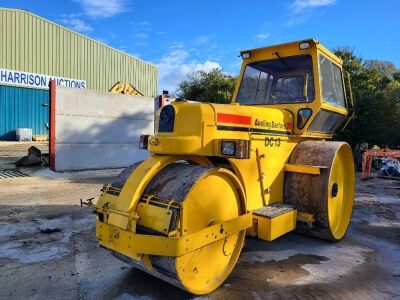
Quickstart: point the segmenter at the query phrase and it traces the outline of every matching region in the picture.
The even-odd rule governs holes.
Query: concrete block
[[[148,156],[147,151],[138,149],[139,138],[140,134],[154,134],[155,99],[151,97],[141,97],[86,90],[57,87],[56,94],[56,134],[55,171],[64,171],[126,167],[133,162],[144,159]]]

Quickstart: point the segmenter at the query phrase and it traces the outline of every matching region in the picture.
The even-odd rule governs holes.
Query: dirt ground
[[[62,179],[43,178],[43,173],[34,173],[29,177],[20,177],[0,180],[0,299],[187,299],[195,297],[129,266],[119,261],[98,246],[95,237],[95,217],[88,208],[79,207],[79,200],[98,196],[102,185],[111,181],[115,171],[104,171],[99,178],[98,172],[81,180],[78,176],[67,176]],[[374,178],[370,180],[357,182],[357,193],[352,222],[348,234],[341,242],[331,243],[291,233],[273,242],[266,242],[249,238],[233,272],[222,286],[210,295],[200,298],[220,299],[400,299],[400,181]]]

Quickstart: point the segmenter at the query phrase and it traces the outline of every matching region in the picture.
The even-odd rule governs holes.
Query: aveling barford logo
[[[281,129],[290,130],[290,123],[277,122],[273,121],[261,120],[256,119],[255,122],[255,126],[265,127],[270,129],[272,128],[277,129]]]

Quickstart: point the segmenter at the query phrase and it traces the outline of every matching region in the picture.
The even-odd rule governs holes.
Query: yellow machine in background
[[[143,96],[143,94],[141,93],[134,87],[130,84],[125,82],[117,82],[109,91],[113,93],[117,93],[135,96]]]
[[[351,95],[345,92],[351,88],[342,69],[342,61],[315,40],[311,39],[303,41],[256,49],[241,52],[243,64],[231,104],[192,103],[182,100],[163,107],[157,113],[155,135],[141,137],[141,146],[152,154],[147,160],[135,163],[122,172],[112,185],[105,187],[95,207],[97,213],[96,234],[100,245],[110,250],[117,258],[194,294],[204,294],[213,291],[227,278],[237,261],[247,235],[270,241],[293,230],[323,239],[338,241],[345,235],[352,213],[355,179],[352,151],[348,143],[327,141],[339,127],[343,127],[351,116]]]

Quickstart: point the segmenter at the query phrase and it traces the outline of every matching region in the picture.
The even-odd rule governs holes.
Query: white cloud
[[[214,69],[222,69],[221,65],[217,62],[208,60],[202,64],[200,63],[195,64],[194,69],[195,70],[190,69],[189,73],[191,72],[204,71],[208,72]]]
[[[118,14],[127,11],[127,5],[125,0],[75,0],[83,6],[84,12],[87,15],[92,18],[106,18],[111,17]]]
[[[336,3],[336,0],[295,0],[291,6],[291,9],[292,7],[294,13],[298,13],[304,10],[304,9],[318,7],[332,5]]]
[[[264,41],[270,37],[270,33],[261,33],[256,35],[255,34],[255,38],[260,41]]]
[[[193,42],[195,45],[201,45],[208,44],[209,42],[209,37],[205,35],[201,36],[195,39]]]
[[[83,33],[89,32],[93,30],[93,28],[88,24],[78,17],[82,16],[80,14],[64,14],[61,16],[60,23],[76,31]]]
[[[170,46],[167,48],[172,49],[181,49],[185,48],[185,44],[182,42],[172,42]]]
[[[305,22],[315,14],[315,9],[321,7],[332,5],[336,4],[336,0],[295,0],[288,9],[289,11],[288,18],[284,24],[287,27],[299,25]]]
[[[221,65],[217,62],[208,60],[202,63],[195,60],[189,60],[189,54],[186,50],[178,49],[179,50],[174,50],[167,54],[163,56],[158,64],[159,68],[159,91],[163,90],[167,90],[172,93],[176,91],[178,83],[183,80],[187,79],[187,75],[193,72],[200,71],[210,71],[216,68],[221,68]]]

